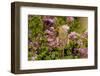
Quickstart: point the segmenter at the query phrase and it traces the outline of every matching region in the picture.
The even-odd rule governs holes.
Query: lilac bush
[[[80,32],[76,31],[80,29],[79,28],[80,23],[78,17],[66,16],[68,17],[52,16],[38,16],[32,15],[34,16],[29,17],[28,30],[29,28],[28,33],[28,59],[31,60],[48,60],[65,59],[70,59],[87,58],[88,56],[88,32],[86,31],[87,29],[84,31]]]

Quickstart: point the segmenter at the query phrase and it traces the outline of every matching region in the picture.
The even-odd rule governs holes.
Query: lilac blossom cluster
[[[45,32],[45,36],[47,40],[48,46],[53,48],[58,46],[59,45],[58,41],[54,27],[50,27],[43,32]]]
[[[52,26],[54,25],[55,21],[55,17],[51,16],[44,16],[43,18],[44,28],[47,29]]]
[[[81,59],[82,58],[87,58],[88,56],[88,49],[86,45],[88,44],[84,42],[87,42],[88,38],[88,36],[87,32],[84,32],[84,33],[80,35],[75,33],[71,33],[70,37],[71,35],[71,37],[68,38],[71,40],[78,45],[73,49],[73,53],[76,55],[79,55]],[[75,39],[78,38],[77,40]],[[72,40],[76,40],[74,41]]]
[[[69,25],[73,23],[74,21],[74,17],[70,16],[68,16],[66,20],[67,20],[67,24],[69,24]]]
[[[79,54],[81,58],[87,58],[88,56],[88,49],[86,48],[79,48]]]
[[[79,34],[75,32],[71,32],[68,36],[68,38],[72,40],[76,40],[78,38]]]

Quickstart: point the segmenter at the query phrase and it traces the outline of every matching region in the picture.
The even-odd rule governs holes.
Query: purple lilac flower
[[[53,20],[51,19],[45,19],[44,22],[46,25],[53,25]]]
[[[58,47],[59,43],[57,39],[51,39],[51,41],[48,41],[48,46],[53,47]]]
[[[48,43],[48,46],[53,47],[55,47],[55,43],[56,42],[52,41]]]
[[[81,58],[87,58],[88,54],[88,49],[86,48],[79,48],[79,53]]]
[[[47,29],[46,31],[45,29],[45,33],[49,35],[54,35],[54,32],[51,31]]]
[[[67,17],[67,22],[69,23],[74,21],[74,17],[70,16]]]
[[[54,17],[48,16],[44,16],[43,20],[44,24],[49,26],[53,25],[55,20],[54,21]]]
[[[53,41],[55,40],[51,38],[47,38],[48,43],[49,42]]]
[[[56,47],[57,46],[57,42],[55,32],[53,29],[52,27],[51,30],[47,30],[49,29],[45,30],[46,36],[45,36],[47,39],[49,48],[50,47]]]
[[[72,53],[73,55],[77,55],[78,54],[78,50],[80,49],[76,48],[72,48]]]
[[[71,32],[68,36],[69,39],[73,40],[77,39],[78,35],[76,32]]]
[[[51,34],[51,31],[47,29],[47,30],[44,31],[44,32],[49,34],[50,32]]]
[[[78,48],[74,48],[74,51],[78,50]]]

